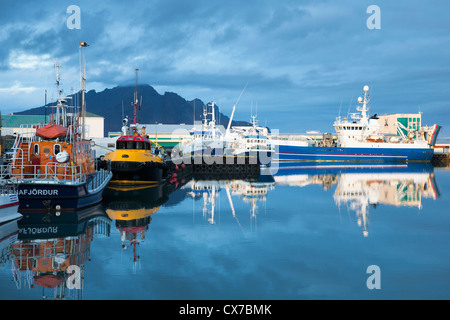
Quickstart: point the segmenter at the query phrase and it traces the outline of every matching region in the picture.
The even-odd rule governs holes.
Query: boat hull
[[[301,174],[316,175],[333,175],[345,173],[359,174],[386,173],[396,173],[400,172],[413,173],[433,173],[433,165],[427,162],[425,163],[420,162],[412,163],[385,163],[363,162],[351,163],[343,161],[344,162],[323,162],[319,163],[315,161],[308,162],[304,161],[300,162],[296,161],[285,161],[279,163],[273,173],[274,176],[283,176],[287,177]]]
[[[358,148],[324,147],[295,146],[279,145],[277,159],[281,161],[351,161],[374,162],[404,162],[408,161],[427,162],[431,161],[433,156],[434,150],[430,148]]]
[[[27,210],[70,211],[81,209],[101,202],[103,189],[96,192],[88,193],[85,184],[79,185],[54,185],[30,183],[30,184],[24,183],[19,185],[19,211]]]
[[[99,203],[102,199],[102,195],[105,188],[112,176],[110,172],[97,176],[93,176],[89,178],[84,182],[76,183],[50,183],[46,181],[32,180],[34,181],[23,181],[18,185],[19,211],[72,211],[82,209]]]
[[[15,206],[19,204],[19,200],[18,197],[16,193],[12,194],[0,194],[0,209],[6,209],[6,208]]]
[[[235,155],[238,157],[242,157],[247,158],[249,159],[249,163],[254,163],[263,166],[270,166],[271,162],[275,155],[275,151],[241,151],[243,152],[239,152]]]
[[[55,213],[41,212],[24,212],[22,219],[18,221],[19,235],[19,240],[29,240],[55,238],[61,238],[85,234],[88,227],[94,218],[101,218],[104,222],[108,223],[110,220],[105,213],[103,205],[100,203],[80,210],[65,212],[59,215]]]
[[[163,178],[165,173],[167,173],[167,169],[165,165],[161,163],[153,162],[143,162],[121,161],[111,161],[111,170],[113,174],[110,184],[150,184],[159,183]]]
[[[21,216],[18,212],[19,202],[17,194],[0,194],[0,225],[1,225],[10,221],[15,220],[21,218]]]

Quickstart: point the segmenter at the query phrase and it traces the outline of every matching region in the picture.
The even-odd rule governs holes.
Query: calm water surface
[[[0,299],[53,299],[59,297],[73,299],[299,299],[450,299],[450,170],[423,165],[341,166],[337,165],[317,166],[286,164],[279,168],[275,164],[272,175],[262,175],[257,181],[188,179],[177,184],[130,191],[107,189],[101,205],[75,214],[49,215],[27,214],[15,225],[1,226]],[[70,289],[65,271],[69,265],[78,265],[82,271],[81,289]],[[367,267],[378,265],[380,289],[369,289]]]

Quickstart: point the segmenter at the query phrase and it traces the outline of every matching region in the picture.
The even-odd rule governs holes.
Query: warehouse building
[[[21,126],[29,126],[41,123],[45,124],[49,123],[49,115],[17,115],[12,114],[8,115],[1,115],[2,129],[2,136],[13,135],[19,133]],[[86,114],[86,137],[89,139],[96,138],[100,138],[104,136],[104,117],[88,112]]]

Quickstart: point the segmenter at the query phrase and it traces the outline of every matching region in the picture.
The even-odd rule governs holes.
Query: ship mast
[[[247,82],[240,94],[236,102],[233,106],[232,112],[230,117],[226,131],[225,137],[226,136],[228,136],[230,131],[230,129],[234,114],[236,107],[240,99],[248,84]]]
[[[363,90],[364,90],[363,97],[365,98],[360,97],[359,96],[358,101],[361,105],[362,103],[362,107],[357,107],[357,110],[361,112],[361,119],[366,122],[367,122],[368,117],[367,113],[369,110],[367,107],[367,105],[370,100],[368,99],[368,95],[369,87],[366,85]]]
[[[135,69],[135,85],[134,100],[132,104],[134,107],[134,124],[137,125],[137,110],[140,110],[140,106],[138,103],[138,73],[139,69]]]
[[[211,120],[212,125],[211,130],[212,128],[212,136],[214,140],[215,136],[215,102],[212,102],[211,105],[212,109],[211,113],[212,117],[212,122]]]
[[[80,46],[82,47],[82,61],[83,65],[82,76],[82,138],[84,141],[85,137],[85,130],[86,132],[85,123],[86,113],[85,94],[85,85],[86,83],[85,68],[84,48],[88,46],[90,46],[85,42],[80,42]]]
[[[56,114],[56,124],[59,125],[60,125],[60,117],[61,119],[60,112],[63,110],[60,110],[61,104],[60,105],[61,95],[60,82],[59,69],[61,66],[57,64],[54,65],[56,72],[56,81],[57,91],[58,97],[57,95]]]
[[[56,80],[57,92],[56,113],[56,119],[53,119],[57,125],[61,125],[65,127],[68,126],[67,109],[67,101],[68,97],[62,97],[63,90],[60,87],[61,84],[60,79],[59,69],[61,68],[61,65],[57,64],[54,65],[56,72]]]

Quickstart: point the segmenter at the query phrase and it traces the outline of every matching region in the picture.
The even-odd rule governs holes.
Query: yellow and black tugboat
[[[136,71],[136,86],[134,96],[134,124],[128,125],[128,118],[123,119],[122,135],[116,140],[116,150],[105,154],[105,160],[111,160],[111,170],[113,174],[110,184],[126,185],[147,184],[155,184],[162,181],[168,171],[168,167],[162,159],[159,153],[159,148],[152,144],[145,132],[145,127],[139,127],[137,120],[137,110],[141,108],[138,104],[137,85],[137,68]]]

